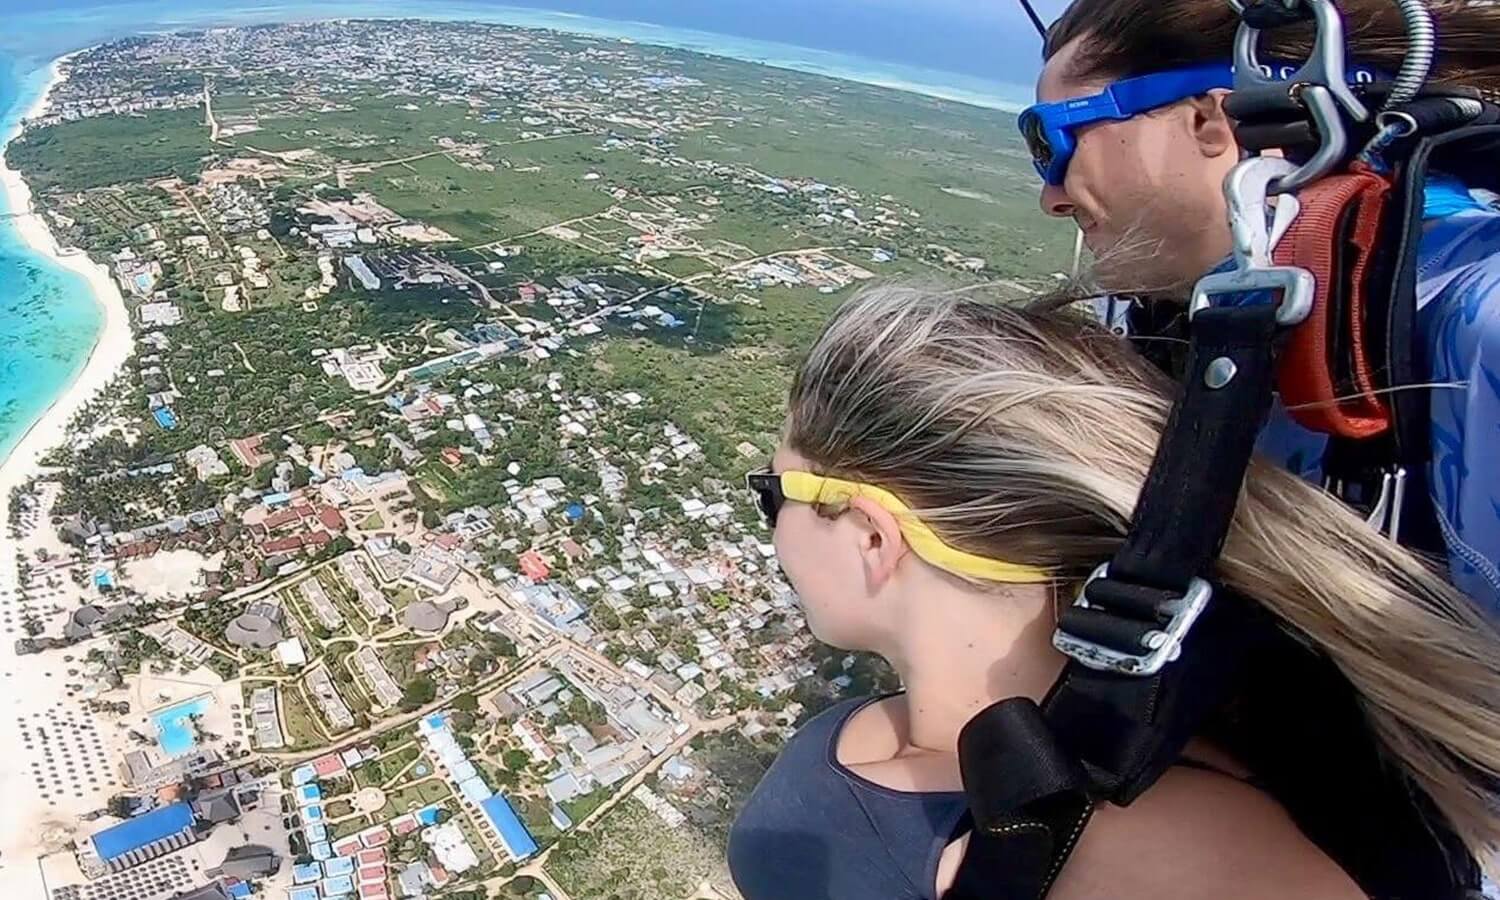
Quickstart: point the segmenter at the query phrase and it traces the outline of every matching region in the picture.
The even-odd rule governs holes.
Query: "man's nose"
[[[1047,215],[1062,218],[1073,217],[1075,206],[1062,186],[1058,185],[1045,184],[1040,196],[1040,204],[1043,212]]]

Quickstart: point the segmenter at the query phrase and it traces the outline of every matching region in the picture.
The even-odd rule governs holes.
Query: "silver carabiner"
[[[1258,88],[1273,88],[1285,86],[1287,90],[1300,92],[1300,98],[1310,113],[1320,138],[1320,147],[1307,162],[1271,186],[1270,193],[1280,194],[1299,189],[1333,170],[1346,156],[1350,140],[1339,107],[1355,122],[1366,122],[1370,116],[1369,110],[1354,94],[1347,82],[1345,54],[1346,46],[1342,16],[1330,0],[1294,0],[1311,9],[1317,27],[1312,54],[1285,82],[1264,77],[1258,54],[1260,30],[1242,22],[1236,34],[1234,51],[1236,91]]]

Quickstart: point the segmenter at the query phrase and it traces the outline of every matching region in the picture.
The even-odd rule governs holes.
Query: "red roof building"
[[[457,448],[445,448],[440,454],[443,461],[453,468],[459,468],[463,462],[463,455]]]
[[[383,849],[367,849],[361,851],[358,855],[358,861],[361,866],[367,866],[379,864],[382,865],[386,862],[386,851]]]
[[[332,843],[332,848],[335,854],[342,857],[352,857],[356,855],[361,847],[360,839],[356,836],[350,836],[339,840]]]
[[[297,508],[286,508],[269,514],[263,521],[263,526],[269,531],[275,531],[300,522],[301,516]]]
[[[300,550],[303,545],[303,537],[299,534],[272,540],[261,545],[262,552],[268,556]]]
[[[345,521],[338,509],[331,507],[323,507],[318,513],[318,517],[323,527],[333,532],[342,532],[345,528]]]
[[[317,775],[321,778],[332,777],[344,773],[347,769],[338,754],[328,754],[313,760],[312,765]]]
[[[533,548],[520,555],[518,560],[520,568],[525,575],[535,583],[539,583],[546,580],[550,575],[550,569],[543,557]]]

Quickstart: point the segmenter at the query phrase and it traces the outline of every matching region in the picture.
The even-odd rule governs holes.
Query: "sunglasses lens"
[[[779,506],[776,497],[771,489],[764,487],[757,489],[758,502],[761,511],[765,517],[769,526],[774,529],[776,525]]]
[[[1054,161],[1054,152],[1043,128],[1040,116],[1030,115],[1022,118],[1020,125],[1025,142],[1038,170],[1046,174],[1051,168]]]

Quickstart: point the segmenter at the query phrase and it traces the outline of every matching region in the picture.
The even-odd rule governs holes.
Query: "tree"
[[[478,708],[479,704],[476,696],[472,693],[466,692],[455,697],[452,702],[452,707],[456,710],[469,713],[474,713]]]
[[[130,796],[126,794],[116,794],[109,799],[107,806],[107,810],[110,815],[122,819],[129,818],[133,808],[133,804]]]
[[[520,771],[529,765],[530,759],[529,755],[523,750],[517,749],[509,749],[503,754],[502,760],[507,769],[514,771]]]
[[[425,675],[419,675],[406,683],[403,694],[402,707],[408,711],[414,710],[433,701],[436,696],[436,684],[431,678]]]

